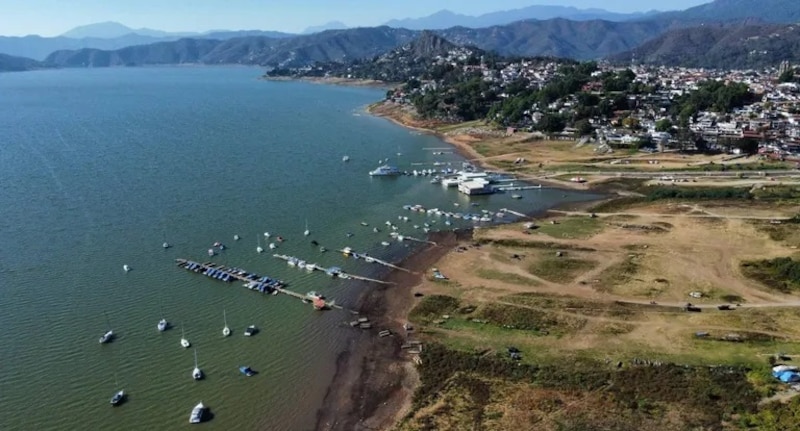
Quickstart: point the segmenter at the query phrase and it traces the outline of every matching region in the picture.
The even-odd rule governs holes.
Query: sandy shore
[[[395,285],[375,287],[371,284],[359,300],[358,310],[361,316],[368,316],[373,324],[372,330],[360,332],[347,351],[341,354],[337,360],[337,370],[322,407],[317,414],[317,430],[338,431],[384,430],[392,427],[410,410],[412,397],[418,382],[416,370],[408,357],[404,355],[400,347],[406,340],[406,333],[402,327],[413,303],[413,288],[419,285],[426,270],[450,251],[460,242],[471,237],[471,230],[434,232],[428,237],[438,245],[425,245],[411,254],[399,265],[412,272],[394,270],[384,278]],[[390,329],[394,336],[381,338],[376,334],[383,329]]]

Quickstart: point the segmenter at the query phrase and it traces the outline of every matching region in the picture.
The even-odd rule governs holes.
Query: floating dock
[[[386,266],[390,268],[407,272],[412,272],[406,269],[392,264],[364,253],[358,253],[354,251],[349,247],[345,247],[345,248],[338,251],[342,252],[345,256],[352,257],[358,259],[360,258],[369,263],[375,263]]]
[[[299,269],[304,269],[311,272],[316,271],[323,271],[327,274],[336,277],[344,279],[353,279],[361,281],[372,282],[380,284],[389,285],[394,283],[385,282],[384,281],[347,273],[342,271],[338,268],[326,268],[313,264],[308,264],[303,260],[299,258],[291,256],[278,254],[273,254],[273,257],[286,261],[290,266],[295,266]]]
[[[225,282],[243,281],[245,287],[251,290],[267,294],[271,294],[275,295],[279,293],[294,297],[302,300],[305,302],[314,300],[307,295],[291,291],[286,289],[287,283],[279,280],[249,272],[239,268],[228,267],[209,262],[201,263],[185,259],[176,259],[176,265],[187,270],[204,275]],[[323,307],[344,310],[344,308],[331,302],[326,302]]]

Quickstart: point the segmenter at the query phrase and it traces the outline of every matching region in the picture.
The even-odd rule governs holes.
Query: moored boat
[[[396,167],[388,165],[382,165],[374,170],[369,172],[369,176],[391,176],[400,175],[401,171]]]
[[[109,403],[113,406],[117,406],[121,404],[124,400],[125,398],[125,394],[124,390],[120,390],[113,395]]]
[[[114,335],[112,330],[108,330],[107,332],[102,335],[99,339],[99,344],[104,344],[110,342],[113,338]]]
[[[163,318],[158,322],[157,327],[158,331],[161,332],[165,331],[167,329],[168,323],[166,319],[164,318]]]
[[[201,423],[203,419],[205,414],[206,408],[202,402],[199,402],[192,410],[190,416],[189,422],[194,424]]]
[[[197,353],[195,348],[194,354],[195,364],[194,368],[192,372],[192,378],[195,380],[201,380],[204,376],[202,370],[199,368],[197,358]]]
[[[240,366],[239,369],[240,372],[246,376],[251,377],[249,376],[253,376],[257,373],[248,366]]]
[[[244,332],[244,335],[247,336],[251,336],[257,333],[259,331],[258,330],[255,325],[249,325]]]

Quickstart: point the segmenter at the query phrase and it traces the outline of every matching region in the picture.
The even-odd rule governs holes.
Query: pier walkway
[[[278,254],[273,254],[273,257],[286,261],[291,266],[295,266],[299,269],[305,269],[310,272],[317,271],[323,271],[332,276],[344,279],[353,279],[361,281],[371,282],[380,284],[389,285],[393,283],[352,274],[339,270],[333,272],[328,268],[321,267],[315,264],[308,264],[303,260],[299,258],[291,256]]]
[[[286,289],[287,283],[278,280],[248,272],[240,268],[228,267],[210,262],[201,263],[185,259],[175,259],[176,265],[190,271],[208,276],[215,279],[226,282],[240,281],[245,283],[244,287],[254,291],[272,295],[283,294],[300,299],[306,302],[313,300],[307,295],[296,292]],[[334,301],[328,302],[324,302],[325,308],[345,310],[343,307],[335,304]],[[356,315],[357,312],[350,310],[346,310]]]
[[[392,264],[364,253],[358,253],[354,251],[349,247],[345,247],[345,248],[338,251],[342,252],[346,256],[356,258],[363,258],[366,262],[371,263],[375,263],[386,266],[390,268],[406,272],[411,272],[409,270]]]

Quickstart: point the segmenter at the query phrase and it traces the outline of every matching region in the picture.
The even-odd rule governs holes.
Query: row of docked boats
[[[245,282],[244,286],[251,290],[267,294],[274,294],[279,289],[286,287],[287,283],[277,279],[248,272],[240,268],[230,267],[219,265],[212,262],[200,263],[193,261],[181,259],[176,259],[177,265],[180,267],[193,272],[205,275],[211,278],[226,282],[241,281]]]
[[[491,222],[495,218],[502,218],[506,216],[506,212],[502,210],[496,212],[485,210],[481,210],[480,213],[474,213],[454,212],[441,210],[437,208],[428,209],[420,205],[404,205],[403,209],[414,212],[424,213],[430,216],[439,216],[447,218],[462,219],[466,221],[485,222]]]

